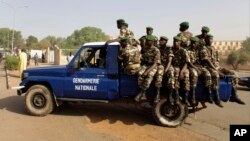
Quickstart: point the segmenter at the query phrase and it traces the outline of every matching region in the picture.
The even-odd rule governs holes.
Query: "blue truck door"
[[[115,80],[111,79],[110,79],[107,66],[108,62],[107,63],[108,58],[106,58],[106,48],[89,47],[89,48],[85,47],[74,59],[73,61],[79,63],[79,69],[74,69],[70,68],[64,81],[65,81],[64,86],[64,97],[69,98],[91,99],[95,99],[104,100],[114,99],[114,95],[118,95],[118,92],[114,92],[114,87],[115,83],[116,84]],[[115,89],[118,89],[118,79],[117,81],[117,85]],[[104,58],[102,57],[105,56]]]

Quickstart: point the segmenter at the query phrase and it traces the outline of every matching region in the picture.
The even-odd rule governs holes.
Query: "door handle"
[[[97,77],[104,77],[104,75],[97,75]]]

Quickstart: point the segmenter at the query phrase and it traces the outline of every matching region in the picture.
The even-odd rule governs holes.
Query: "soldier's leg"
[[[191,100],[190,101],[192,105],[195,105],[196,104],[195,93],[196,88],[198,80],[198,72],[193,68],[191,68],[189,69],[190,73],[190,88]]]
[[[156,73],[157,69],[157,68],[153,69],[152,69],[145,78],[145,82],[144,80],[142,87],[143,85],[143,88],[145,91],[149,88],[152,81]],[[147,93],[143,93],[141,97],[141,100],[146,100],[147,99],[146,94]]]
[[[179,101],[179,90],[180,86],[179,77],[180,69],[178,67],[174,67],[174,85],[175,83],[174,88],[175,97],[175,101],[178,105]]]
[[[224,106],[221,104],[221,102],[219,94],[219,75],[218,71],[211,69],[209,69],[210,73],[211,73],[212,81],[212,89],[213,89],[215,93],[215,97],[214,101],[217,106],[222,107]]]
[[[189,105],[190,105],[188,101],[188,97],[190,89],[190,84],[189,71],[187,68],[184,73],[184,79],[183,84],[184,88],[183,86],[184,92],[183,99],[182,99],[184,104]]]
[[[174,101],[173,96],[173,92],[175,83],[174,72],[174,68],[172,67],[170,67],[167,72],[166,74],[168,81],[167,80],[167,85],[168,89],[169,89],[167,98],[169,103],[170,103],[172,106]]]
[[[208,102],[212,104],[213,102],[212,93],[211,89],[212,83],[211,73],[208,71],[209,70],[203,67],[202,70],[202,74],[204,78],[205,82],[205,86],[207,90]]]
[[[143,94],[144,93],[146,93],[146,90],[144,90],[143,83],[143,81],[146,81],[144,80],[145,78],[141,75],[146,71],[147,67],[143,65],[140,69],[138,73],[138,85],[140,89],[141,89],[139,94],[135,97],[135,101],[139,102],[141,97]]]
[[[163,65],[159,65],[157,69],[157,71],[155,75],[156,76],[156,80],[155,85],[157,89],[157,93],[154,101],[156,103],[158,103],[160,99],[160,90],[162,86],[162,83],[164,71],[164,66]]]
[[[230,71],[230,74],[228,74],[232,76],[232,89],[231,96],[229,101],[231,102],[235,102],[239,104],[245,105],[245,102],[240,99],[237,93],[237,87],[239,79],[237,73],[234,71]]]

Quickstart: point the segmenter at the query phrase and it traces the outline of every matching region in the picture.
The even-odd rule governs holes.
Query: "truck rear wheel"
[[[50,90],[46,87],[42,85],[35,85],[31,87],[30,87],[26,93],[25,99],[25,103],[26,109],[31,115],[40,116],[44,116],[52,112],[54,107],[54,104],[52,96]]]
[[[153,110],[153,116],[155,120],[158,124],[162,126],[175,127],[181,125],[184,121],[188,114],[188,110],[187,106],[184,105],[180,103],[181,104],[177,104],[171,105],[169,104],[166,99],[162,99],[156,104],[155,104],[152,110]]]

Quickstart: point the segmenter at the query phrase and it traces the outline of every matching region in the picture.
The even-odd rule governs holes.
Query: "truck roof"
[[[91,43],[86,43],[82,46],[94,46],[92,45],[99,46],[104,45],[106,42],[89,42]],[[119,42],[112,42],[114,43],[110,43],[109,45],[119,45]]]

